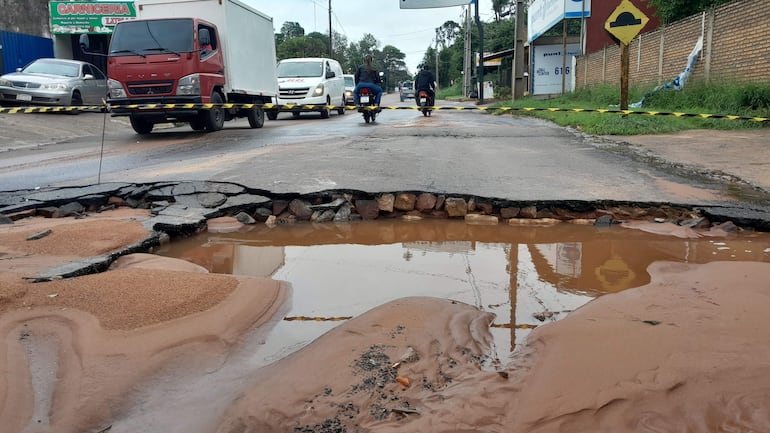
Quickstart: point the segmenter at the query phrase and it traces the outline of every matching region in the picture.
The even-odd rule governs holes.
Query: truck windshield
[[[318,77],[322,75],[323,69],[322,62],[318,61],[304,61],[302,62],[280,62],[277,68],[277,75],[279,78],[300,77]]]
[[[180,53],[193,51],[193,21],[189,19],[166,19],[168,20],[128,21],[122,22],[117,25],[111,38],[110,55],[116,56],[131,55],[143,55],[149,51],[154,52]]]

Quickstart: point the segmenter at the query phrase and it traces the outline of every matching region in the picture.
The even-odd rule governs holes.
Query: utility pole
[[[525,30],[524,9],[524,0],[517,0],[515,14],[515,36],[513,66],[513,87],[512,96],[513,100],[519,99],[523,98],[528,83],[525,79],[524,75],[525,69],[525,55],[524,48],[526,36]]]
[[[464,46],[463,79],[463,97],[468,97],[472,83],[472,71],[471,64],[472,60],[471,37],[471,21],[470,6],[465,9]]]
[[[566,72],[565,74],[567,63],[567,21],[566,17],[562,19],[562,58],[561,81],[561,93],[563,96],[566,92]],[[565,1],[566,6],[566,0]]]
[[[483,29],[483,25],[480,20],[479,13],[479,0],[472,0],[475,4],[475,20],[478,28],[479,36],[479,52],[478,50],[479,61],[477,70],[478,88],[478,104],[484,104],[483,93],[483,82],[484,74],[483,57],[484,55],[483,50],[484,44]]]
[[[329,32],[329,57],[333,59],[333,46],[332,25],[332,9],[331,0],[329,0],[328,4],[329,4],[328,10]]]
[[[436,72],[435,77],[437,89],[440,81],[439,80],[439,48],[438,39],[436,42],[435,58]]]

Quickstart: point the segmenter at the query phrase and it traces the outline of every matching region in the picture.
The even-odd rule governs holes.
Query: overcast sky
[[[406,64],[410,71],[414,72],[421,61],[428,46],[434,45],[435,29],[448,20],[462,22],[463,10],[462,6],[430,9],[399,9],[399,0],[332,0],[332,26],[335,31],[346,36],[349,42],[358,42],[365,33],[372,33],[381,44],[380,48],[386,45],[394,45],[406,55]],[[273,18],[276,32],[279,32],[284,22],[297,22],[309,33],[315,31],[328,34],[328,0],[241,0],[249,5]],[[482,21],[490,21],[493,17],[490,0],[480,0],[479,13]]]

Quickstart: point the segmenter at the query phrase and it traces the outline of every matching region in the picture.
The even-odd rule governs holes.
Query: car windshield
[[[110,55],[122,56],[144,54],[148,51],[165,51],[174,53],[189,52],[193,51],[193,21],[189,19],[166,19],[162,20],[134,21],[125,21],[116,26],[111,39],[110,50]]]
[[[355,85],[354,79],[355,78],[346,76],[345,79],[345,86],[348,87],[354,87]]]
[[[304,61],[300,62],[280,62],[277,68],[277,74],[279,78],[298,77],[318,77],[322,75],[322,62],[318,61]]]
[[[70,77],[79,77],[79,65],[74,63],[39,60],[30,64],[23,69],[22,72],[27,73],[43,74]]]

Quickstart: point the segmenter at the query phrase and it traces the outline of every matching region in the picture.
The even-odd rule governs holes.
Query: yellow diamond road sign
[[[622,44],[627,45],[633,40],[649,21],[648,17],[632,3],[628,0],[623,0],[609,17],[605,23],[605,29],[619,40]]]

